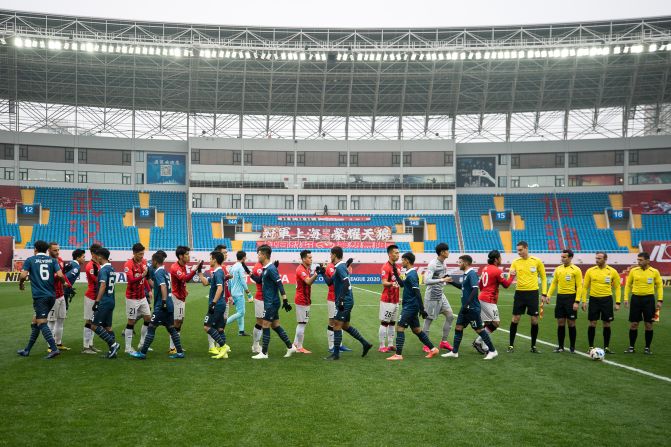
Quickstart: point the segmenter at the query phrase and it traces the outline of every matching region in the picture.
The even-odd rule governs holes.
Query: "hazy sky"
[[[164,1],[152,0],[117,0],[111,1],[89,0],[0,0],[0,8],[37,12],[83,16],[171,22],[234,25],[329,27],[397,27],[407,28],[428,27],[459,27],[463,26],[550,23],[648,17],[671,15],[671,0],[460,0],[404,0],[298,0],[294,1],[250,0],[237,1],[215,0]]]

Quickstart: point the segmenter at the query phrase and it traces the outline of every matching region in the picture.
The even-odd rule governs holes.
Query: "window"
[[[253,195],[245,195],[245,200],[244,198],[245,205],[245,209],[252,209],[254,208],[254,204]]]
[[[404,209],[407,210],[412,210],[413,208],[413,196],[405,196],[404,199]]]
[[[347,165],[347,153],[345,152],[340,152],[338,155],[338,166],[341,167],[346,167]]]
[[[78,175],[78,183],[87,183],[87,172],[79,172]]]
[[[122,151],[122,165],[129,166],[131,165],[132,157],[132,152],[130,151]]]
[[[87,163],[87,149],[83,149],[81,147],[78,151],[78,162],[81,163]]]
[[[27,169],[20,169],[19,172],[19,180],[23,181],[28,180],[28,173]]]
[[[297,166],[305,166],[305,152],[298,152],[296,156],[297,158],[297,163],[296,161]]]
[[[240,209],[241,205],[241,195],[237,194],[235,195],[233,195],[232,202],[232,208],[235,209]]]
[[[355,167],[359,165],[359,156],[358,152],[352,152],[354,153],[350,153],[350,166],[355,166]]]
[[[519,168],[520,164],[520,155],[518,154],[512,154],[511,157],[511,168],[516,169],[514,168]]]
[[[66,148],[65,151],[65,162],[68,163],[74,163],[74,149],[72,148]]]
[[[443,201],[443,209],[446,210],[452,210],[453,202],[453,197],[451,196],[444,196]]]
[[[2,178],[5,180],[14,180],[14,169],[12,168],[2,168],[2,171],[1,171],[3,174]]]
[[[638,165],[639,163],[639,151],[637,150],[630,150],[629,153],[629,165]]]
[[[5,144],[1,154],[3,160],[13,160],[14,158],[14,145],[10,144]]]
[[[346,210],[347,206],[347,197],[345,196],[339,196],[338,199],[338,209],[341,210]]]
[[[573,167],[577,167],[578,163],[578,153],[574,152],[570,153],[569,154],[569,168]]]
[[[285,153],[286,155],[286,166],[293,166],[294,164],[294,153],[292,152],[287,152]]]
[[[403,163],[404,167],[407,167],[412,166],[412,153],[404,153],[403,156]]]
[[[131,183],[131,174],[129,173],[126,173],[122,174],[122,184],[125,185],[130,185]]]
[[[360,205],[359,196],[352,196],[351,201],[351,209],[354,210],[358,210],[360,209]]]
[[[391,208],[394,210],[400,210],[400,196],[392,196],[391,203]]]
[[[307,196],[300,196],[299,194],[298,201],[298,209],[302,210],[307,209]]]
[[[498,179],[498,187],[503,187],[503,188],[507,187],[507,176],[499,176]]]
[[[232,160],[233,158],[232,164],[235,165],[240,165],[241,163],[241,151],[234,151],[232,155]]]
[[[65,171],[65,182],[72,183],[74,182],[74,171]]]
[[[449,151],[444,153],[444,166],[453,166],[454,160],[454,156],[453,152]]]
[[[200,150],[192,150],[191,155],[191,163],[194,164],[200,164]]]
[[[253,156],[252,158],[253,153],[250,151],[244,153],[244,165],[249,166],[251,166],[253,163]]]
[[[555,176],[555,187],[564,187],[564,176]]]
[[[507,165],[508,161],[508,157],[507,154],[499,154],[498,157],[498,164],[501,165]]]
[[[294,208],[294,196],[288,196],[285,196],[285,209],[289,210],[293,210]]]
[[[20,149],[19,156],[19,160],[26,161],[28,160],[28,150],[27,146],[23,145],[20,145],[19,148]]]
[[[136,184],[144,184],[144,173],[136,173]]]
[[[620,150],[619,151],[615,151],[615,165],[618,166],[622,166],[624,163],[624,151]]]
[[[192,208],[202,208],[202,195],[200,194],[193,194],[192,197]]]
[[[392,166],[396,167],[400,166],[400,161],[401,157],[400,153],[398,153],[394,152],[393,154],[392,152]]]
[[[555,156],[555,167],[564,167],[565,161],[565,157],[564,153],[556,153]]]
[[[138,162],[144,162],[144,151],[135,151],[135,156],[136,154],[135,161]]]
[[[514,188],[519,188],[520,186],[520,178],[518,177],[511,177],[511,187]]]

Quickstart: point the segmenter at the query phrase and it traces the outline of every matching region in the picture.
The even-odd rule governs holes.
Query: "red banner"
[[[641,243],[643,251],[647,252],[650,256],[651,266],[659,270],[661,276],[671,276],[671,241],[642,241]]]
[[[318,227],[300,226],[263,226],[260,239],[264,241],[330,241],[339,243],[342,242],[385,242],[392,239],[392,235],[391,228],[387,226],[365,227],[330,227],[322,226]]]
[[[387,245],[387,241],[330,241],[281,240],[277,241],[258,241],[256,246],[258,246],[268,243],[272,248],[283,249],[294,249],[298,250],[309,249],[329,249],[335,246],[339,246],[345,249],[385,249]]]
[[[2,236],[0,239],[0,271],[8,271],[12,270],[13,248],[13,237],[6,236]]]
[[[277,221],[323,221],[334,222],[338,221],[357,222],[366,222],[371,220],[371,216],[345,216],[335,215],[331,216],[327,215],[315,216],[293,216],[290,215],[286,216],[277,216]]]

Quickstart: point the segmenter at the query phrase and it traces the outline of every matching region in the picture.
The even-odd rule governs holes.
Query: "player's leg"
[[[37,326],[48,345],[51,351],[48,357],[50,358],[59,354],[59,352],[54,339],[53,334],[49,328],[47,321],[48,315],[55,302],[55,298],[40,298],[38,299],[34,299],[35,318]]]
[[[85,323],[83,329],[83,346],[82,353],[89,354],[95,354],[96,352],[93,346],[93,341],[94,335],[91,324],[93,317],[93,310],[92,312],[93,301],[85,297],[83,300],[83,314]]]
[[[527,299],[527,313],[530,317],[531,326],[530,330],[531,340],[531,353],[541,353],[536,347],[536,343],[539,331],[539,296],[538,291],[528,292]]]
[[[424,357],[431,358],[439,354],[439,349],[435,347],[429,338],[427,334],[422,331],[419,324],[419,320],[417,315],[412,315],[409,319],[408,323],[412,329],[412,331],[418,338],[423,345],[429,349],[429,353]],[[398,340],[398,334],[397,337]]]
[[[442,296],[440,303],[440,312],[445,318],[442,330],[442,335],[441,342],[439,346],[440,349],[444,349],[451,350],[452,348],[449,342],[449,338],[452,327],[454,320],[454,315],[453,311],[449,302],[445,296]]]
[[[515,291],[513,302],[513,308],[511,321],[509,329],[509,343],[508,352],[514,352],[514,344],[516,336],[518,325],[522,314],[526,306],[522,296],[523,293],[519,291]]]
[[[271,324],[275,317],[276,312],[275,312],[273,307],[264,305],[264,315],[262,321],[262,331],[261,352],[251,358],[259,358],[257,359],[267,358],[269,344],[270,342],[270,330]]]
[[[388,351],[395,351],[395,341],[394,341],[396,321],[398,320],[398,314],[399,304],[390,304],[389,308],[392,313],[387,328],[387,343]]]
[[[178,299],[173,299],[174,313],[174,326],[177,331],[180,332],[185,316],[185,302]],[[177,352],[172,339],[170,339],[170,345],[169,354],[173,354]]]
[[[601,314],[600,306],[597,298],[590,297],[588,301],[588,330],[587,334],[588,342],[588,351],[594,348],[595,344],[595,339],[596,327]]]
[[[339,318],[342,318],[341,312],[337,312],[334,317],[333,322],[333,353],[325,359],[330,360],[338,360],[340,357],[340,346],[342,342],[342,335],[344,322]]]
[[[64,330],[64,323],[67,316],[67,305],[65,297],[61,297],[60,300],[59,306],[57,306],[56,319],[54,337],[58,346],[59,350],[65,350],[69,352],[70,348],[65,346],[62,341]]]
[[[564,352],[564,346],[566,331],[566,318],[557,318],[557,347],[552,351],[556,353]],[[558,303],[555,308],[555,314],[559,305]]]
[[[137,313],[138,307],[136,301],[138,300],[125,299],[125,306],[127,319],[127,323],[123,333],[124,337],[125,345],[125,353],[129,353],[133,352],[132,341],[134,332],[134,328],[137,318]]]
[[[309,320],[310,306],[303,306],[297,305],[296,311],[297,323],[295,338],[293,343],[299,353],[300,352],[306,354],[311,354],[310,350],[305,349],[303,345],[304,339],[305,330]]]
[[[475,321],[472,326],[476,332],[482,339],[488,349],[487,354],[484,358],[484,360],[490,360],[498,356],[498,354],[494,346],[490,336],[486,329],[483,325],[481,321]]]
[[[380,352],[387,352],[386,338],[387,336],[387,330],[390,319],[387,313],[387,307],[385,302],[380,301],[379,308],[379,316],[380,324],[378,330],[379,349],[377,350]]]
[[[289,357],[298,350],[293,346],[291,341],[288,335],[281,325],[279,318],[277,318],[272,321],[271,326],[273,330],[285,344],[287,348],[287,352],[284,357]]]
[[[112,318],[113,308],[101,305],[94,314],[92,325],[92,328],[97,335],[108,345],[109,349],[108,354],[108,358],[112,358],[116,356],[116,351],[118,351],[119,345],[115,339],[115,335],[111,328],[112,324]]]
[[[37,339],[39,336],[40,330],[38,329],[38,325],[34,316],[31,320],[31,330],[29,340],[25,348],[21,350],[17,351],[17,354],[24,356],[28,356]]]
[[[629,346],[625,353],[635,353],[635,345],[637,338],[638,332],[638,328],[640,323],[643,319],[642,310],[639,301],[639,297],[632,294],[630,302],[629,320],[630,324],[629,335]]]
[[[456,323],[453,344],[453,349],[442,355],[445,358],[458,357],[458,352],[463,335],[463,330],[465,326],[469,320],[468,315],[463,312],[459,312]]]
[[[230,325],[233,321],[237,322],[238,326],[238,333],[244,333],[244,296],[234,296],[233,300],[236,310],[234,314],[228,316],[227,321],[227,325]]]
[[[252,347],[252,352],[257,353],[261,352],[261,347],[260,342],[262,335],[262,327],[264,310],[263,305],[263,301],[254,299],[255,317],[255,325],[253,330],[252,339],[253,342]]]
[[[642,302],[643,312],[642,310],[644,324],[645,334],[645,345],[644,354],[652,354],[651,349],[651,345],[653,338],[653,322],[656,309],[656,304],[654,295],[649,295],[641,298]]]
[[[368,342],[359,332],[355,327],[351,326],[350,322],[351,312],[351,308],[344,311],[344,324],[342,329],[355,339],[360,342],[363,348],[362,357],[365,357],[370,349],[373,345]]]
[[[483,321],[485,330],[491,335],[498,327],[500,323],[500,318],[497,304],[485,302],[481,302],[481,320]],[[479,335],[473,343],[473,347],[481,354],[486,354],[489,349],[483,341],[481,336]]]

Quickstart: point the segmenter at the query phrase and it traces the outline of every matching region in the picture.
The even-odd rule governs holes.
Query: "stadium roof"
[[[671,17],[584,23],[437,29],[317,29],[242,27],[143,22],[50,15],[0,10],[0,97],[11,100],[123,109],[225,114],[313,116],[423,116],[530,112],[621,107],[626,111],[643,104],[657,106],[671,102]]]

